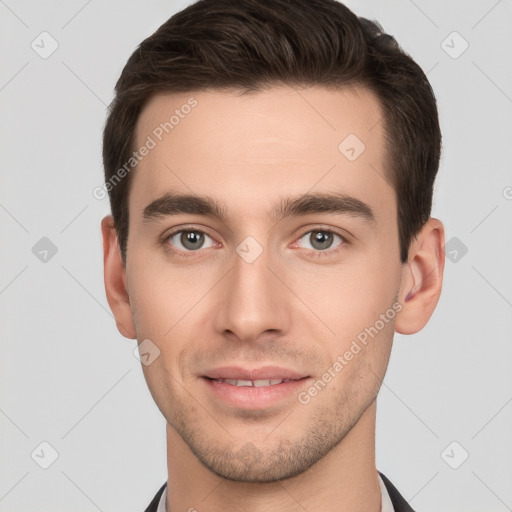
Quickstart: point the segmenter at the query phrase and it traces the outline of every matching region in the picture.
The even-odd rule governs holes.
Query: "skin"
[[[423,328],[433,312],[440,296],[444,263],[444,233],[441,221],[430,219],[411,245],[407,264],[400,263],[395,192],[387,181],[386,151],[379,103],[372,93],[363,89],[327,90],[316,86],[305,89],[277,86],[261,92],[241,95],[239,91],[202,91],[180,94],[161,94],[152,98],[141,113],[136,130],[136,147],[141,146],[154,129],[192,96],[199,104],[140,162],[132,177],[126,267],[122,261],[111,216],[102,220],[106,294],[121,334],[140,342],[148,338],[161,352],[151,365],[141,365],[151,393],[167,422],[168,497],[167,510],[254,511],[379,511],[381,502],[375,462],[376,397],[387,367],[395,331],[409,335]],[[306,391],[348,350],[356,336],[375,323],[394,304],[402,308],[324,388],[306,404],[299,403],[296,393],[257,411],[233,407],[214,396],[199,375],[208,369],[231,364],[251,368],[270,364],[290,368],[310,377],[301,389]],[[352,213],[313,213],[270,219],[269,214],[282,198],[339,191],[367,204],[374,214],[373,222]],[[223,205],[223,218],[191,213],[161,216],[144,223],[143,208],[166,193],[208,196]],[[164,238],[178,229],[200,230],[207,234],[203,248],[187,251],[177,237]],[[355,134],[367,147],[355,161],[349,161],[337,148],[348,134]],[[249,264],[235,250],[250,235],[264,251]],[[309,234],[324,230],[336,232],[327,250],[312,244]]]

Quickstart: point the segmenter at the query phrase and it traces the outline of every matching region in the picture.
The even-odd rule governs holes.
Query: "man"
[[[390,481],[375,468],[376,397],[385,374],[395,332],[411,334],[423,329],[435,309],[441,290],[444,262],[444,231],[441,222],[430,217],[432,189],[439,162],[441,140],[435,98],[423,71],[376,25],[358,17],[334,0],[201,0],[175,15],[133,53],[120,76],[105,128],[103,157],[113,215],[102,220],[106,294],[121,335],[138,341],[144,375],[155,402],[166,419],[168,478],[146,511],[292,511],[383,512],[412,510]]]

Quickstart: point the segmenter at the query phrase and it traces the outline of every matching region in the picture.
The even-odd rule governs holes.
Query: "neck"
[[[173,512],[181,510],[219,512],[234,512],[242,509],[246,512],[260,512],[277,509],[283,512],[318,512],[380,512],[381,498],[375,462],[375,436],[376,402],[374,401],[340,443],[325,456],[303,473],[288,479],[267,483],[250,483],[227,480],[213,473],[201,464],[174,429],[167,424],[168,489],[167,498],[167,512]]]

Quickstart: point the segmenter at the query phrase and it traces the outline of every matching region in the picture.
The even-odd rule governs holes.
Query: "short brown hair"
[[[401,262],[406,262],[411,241],[430,217],[434,181],[438,170],[441,147],[441,136],[435,97],[426,76],[421,69],[377,23],[358,17],[342,4],[333,0],[200,0],[173,16],[152,35],[142,42],[128,60],[115,87],[115,98],[110,106],[103,136],[103,161],[106,184],[130,158],[133,151],[135,127],[141,110],[151,96],[159,92],[187,92],[211,89],[237,88],[245,92],[262,90],[274,85],[321,86],[333,89],[350,86],[364,86],[376,95],[382,108],[388,155],[388,175],[397,197],[398,223]],[[131,174],[108,189],[112,213],[122,256],[125,263],[128,232],[128,195],[130,190]]]

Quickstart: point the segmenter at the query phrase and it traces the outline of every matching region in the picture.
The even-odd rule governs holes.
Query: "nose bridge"
[[[236,335],[240,340],[255,340],[258,336],[266,331],[284,331],[288,328],[287,321],[286,302],[275,276],[268,268],[272,259],[270,253],[254,240],[249,237],[238,246],[233,258],[233,268],[226,277],[222,291],[221,308],[217,317],[217,329],[225,333],[229,331]]]

